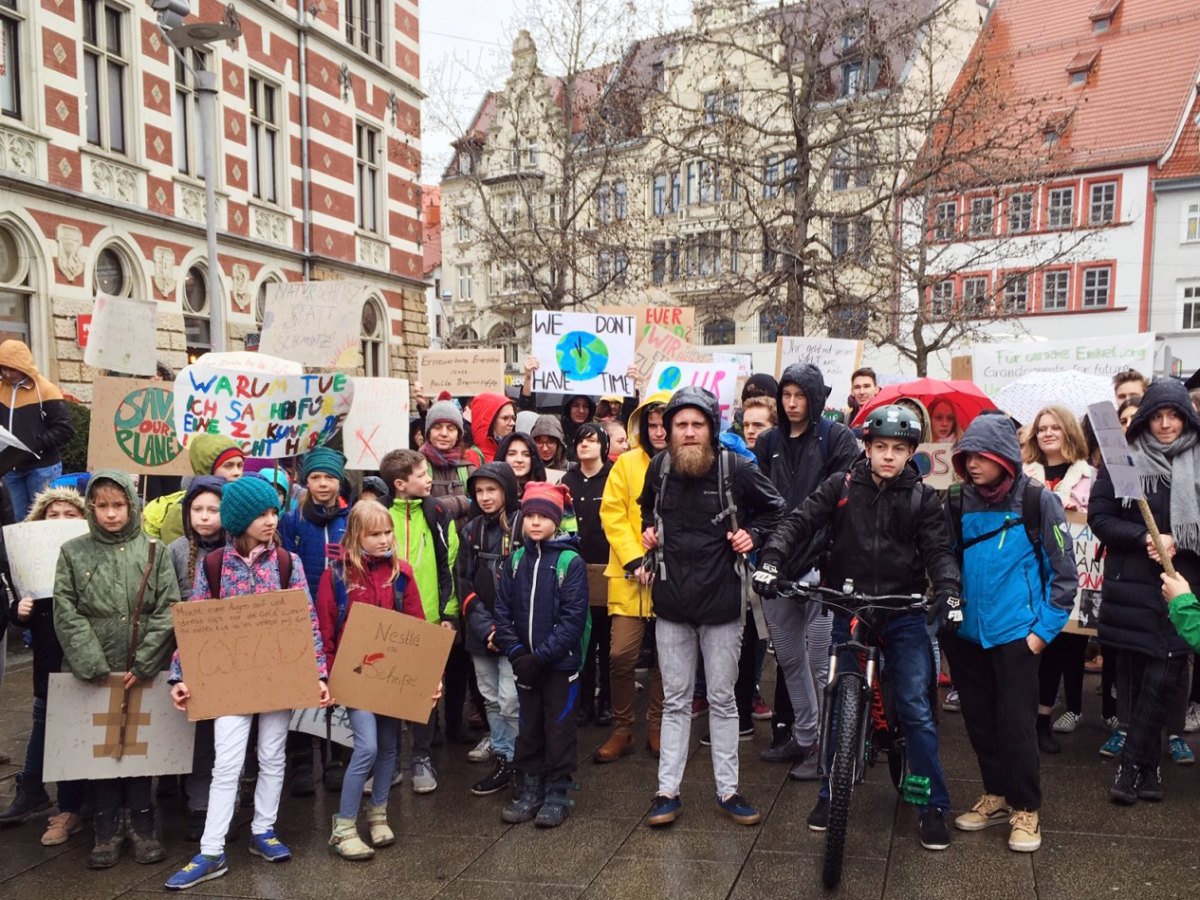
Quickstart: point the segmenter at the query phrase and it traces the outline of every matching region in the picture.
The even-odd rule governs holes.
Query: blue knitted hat
[[[340,480],[344,478],[346,458],[341,452],[321,445],[302,456],[301,464],[303,477],[306,481],[308,476],[316,472],[328,474]]]
[[[227,484],[223,490],[220,506],[221,524],[228,534],[235,537],[241,536],[255,519],[269,509],[279,510],[279,496],[274,487],[263,479],[251,477],[243,477]]]

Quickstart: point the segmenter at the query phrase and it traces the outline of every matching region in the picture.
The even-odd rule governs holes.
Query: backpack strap
[[[348,613],[349,602],[344,567],[339,563],[333,563],[328,568],[331,574],[336,610],[334,634],[335,638],[341,635]]]
[[[511,567],[510,572],[515,577],[519,563],[523,556],[525,551],[524,546],[518,546],[512,553],[509,558]]]
[[[213,598],[220,598],[222,589],[221,580],[221,571],[223,563],[225,548],[220,547],[205,554],[203,564],[209,591]]]
[[[274,550],[279,576],[281,590],[287,590],[291,582],[292,570],[292,556],[284,547],[276,546]]]
[[[962,526],[963,506],[963,485],[959,482],[954,482],[948,487],[947,498],[947,508],[950,513],[950,524],[959,566],[962,567],[964,554]]]
[[[1038,565],[1039,576],[1043,576],[1045,563],[1041,537],[1041,495],[1045,487],[1042,482],[1028,477],[1023,491],[1022,502],[1022,520],[1028,538],[1033,548]]]

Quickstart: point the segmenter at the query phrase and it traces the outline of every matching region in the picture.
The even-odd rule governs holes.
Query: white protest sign
[[[333,742],[353,749],[353,734],[350,724],[348,712],[344,706],[338,705],[329,710],[318,708],[294,709],[289,726],[290,731],[306,734],[324,739],[328,736]],[[328,724],[326,718],[327,711],[330,715]]]
[[[7,550],[10,568],[18,598],[44,598],[53,596],[55,576],[58,558],[62,545],[67,541],[88,533],[88,524],[84,518],[21,522],[3,527],[4,544]]]
[[[360,334],[363,307],[369,288],[365,283],[351,281],[268,283],[260,346],[261,353],[296,361],[306,366],[330,369],[353,369],[361,365]]]
[[[153,376],[156,370],[156,301],[113,297],[101,294],[96,297],[87,345],[84,350],[84,362],[95,368],[128,375]]]
[[[946,490],[955,482],[959,480],[952,466],[953,445],[949,443],[922,443],[917,447],[913,460],[924,483],[938,490]]]
[[[732,425],[733,409],[736,396],[736,375],[726,368],[710,363],[687,363],[661,362],[656,364],[646,391],[648,395],[660,390],[673,391],[684,386],[692,385],[704,388],[717,398],[720,408],[722,431]]]
[[[1103,557],[1100,552],[1100,543],[1088,525],[1086,512],[1067,510],[1066,515],[1067,527],[1073,546],[1078,579],[1078,587],[1073,608],[1064,630],[1073,633],[1096,635],[1098,628],[1098,621],[1104,577]]]
[[[738,378],[748,378],[753,372],[753,357],[749,354],[720,353],[715,351],[712,355],[713,363],[734,371]]]
[[[1115,407],[1111,403],[1101,402],[1088,406],[1088,418],[1095,433],[1105,466],[1111,478],[1116,496],[1132,500],[1144,499],[1141,480],[1130,453],[1124,430],[1121,428]]]
[[[347,458],[346,469],[376,471],[383,457],[393,449],[407,449],[409,444],[409,383],[407,379],[367,378],[354,378],[353,404],[343,426],[343,447]]]
[[[173,708],[165,672],[135,686],[126,695],[121,674],[110,675],[106,681],[97,685],[64,673],[53,673],[49,678],[43,778],[48,782],[53,782],[180,774],[191,772],[195,729],[184,714]]]
[[[1154,370],[1154,333],[1147,333],[1086,339],[975,345],[972,350],[972,372],[975,383],[991,397],[1008,383],[1032,372],[1052,372],[1072,370],[1088,374],[1110,377],[1123,369],[1132,368],[1148,374]]]
[[[810,363],[818,367],[821,371],[825,384],[832,389],[826,406],[839,409],[844,407],[850,394],[851,374],[862,365],[863,341],[829,338],[794,336],[781,336],[777,338],[775,375],[778,380],[787,365],[798,363]]]
[[[32,450],[6,428],[0,425],[0,447],[10,447],[30,454],[36,457]]]
[[[577,313],[533,311],[532,353],[541,366],[534,373],[532,388],[534,392],[632,396],[636,387],[626,375],[635,358],[635,321],[632,316],[595,313]]]
[[[297,362],[268,355],[257,351],[227,351],[225,352],[208,352],[198,360],[211,367],[229,369],[242,372],[253,372],[282,375],[304,375],[304,366]]]

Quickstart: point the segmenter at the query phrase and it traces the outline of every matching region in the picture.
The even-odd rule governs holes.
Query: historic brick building
[[[249,0],[227,7],[213,0],[194,0],[192,21],[238,20],[241,39],[186,52],[189,64],[218,72],[216,166],[218,263],[206,259],[203,163],[193,76],[165,43],[146,4],[107,0],[0,0],[0,337],[21,336],[47,374],[82,399],[89,399],[93,372],[82,363],[76,317],[90,313],[97,292],[159,300],[159,359],[175,368],[210,345],[207,280],[216,274],[228,324],[228,349],[240,349],[258,330],[267,283],[286,280],[353,279],[370,283],[372,294],[362,313],[365,372],[401,376],[415,372],[415,350],[427,342],[421,247],[418,16],[416,0],[317,0],[303,10],[288,0]]]

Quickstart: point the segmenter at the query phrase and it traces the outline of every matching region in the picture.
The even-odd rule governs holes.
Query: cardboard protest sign
[[[398,612],[366,604],[352,604],[339,642],[337,655],[329,683],[331,694],[349,707],[416,722],[427,722],[432,712],[432,698],[437,689],[455,636],[450,630]]]
[[[1072,612],[1064,630],[1073,633],[1091,635],[1097,635],[1103,583],[1103,559],[1100,552],[1100,543],[1088,525],[1086,512],[1067,510],[1066,515],[1068,530],[1073,546],[1078,579],[1078,587]]]
[[[634,360],[634,321],[631,316],[582,313],[533,311],[532,355],[538,359],[541,367],[534,372],[532,390],[538,392],[633,396],[637,388],[625,374]]]
[[[350,410],[353,393],[353,380],[345,373],[324,373],[287,376],[241,372],[208,366],[203,358],[184,368],[176,378],[174,394],[175,431],[185,447],[191,435],[204,433],[225,435],[235,440],[248,457],[277,458],[302,454],[329,440]]]
[[[156,315],[158,302],[151,300],[112,297],[101,294],[96,297],[87,345],[84,349],[84,362],[94,368],[138,376],[153,376],[156,369]]]
[[[346,469],[376,471],[383,457],[392,450],[409,448],[409,410],[410,406],[409,383],[407,379],[373,378],[354,378],[353,404],[343,426],[343,448],[347,458]]]
[[[832,389],[826,404],[834,408],[841,408],[845,406],[850,393],[851,374],[862,365],[863,341],[829,338],[794,336],[778,336],[776,344],[776,357],[775,378],[779,378],[787,366],[796,363],[812,363],[821,370],[825,383]]]
[[[599,308],[599,312],[608,315],[630,315],[635,318],[636,342],[639,347],[654,327],[661,328],[686,343],[692,343],[695,320],[695,307],[647,305],[633,307],[603,306]]]
[[[444,390],[457,397],[473,397],[482,392],[503,393],[505,383],[503,349],[463,349],[459,350],[421,350],[418,357],[418,379],[425,390],[430,391],[434,396]]]
[[[304,590],[289,590],[236,598],[178,603],[171,607],[184,679],[190,691],[188,718],[194,721],[226,715],[239,715],[311,707],[319,701],[318,674],[308,596]]]
[[[689,363],[661,362],[656,364],[646,390],[647,395],[660,390],[674,390],[687,385],[702,387],[717,397],[720,408],[722,430],[727,429],[732,424],[734,403],[736,396],[736,375],[723,367],[708,363]]]
[[[44,598],[53,596],[56,567],[62,545],[67,541],[88,533],[88,524],[84,518],[21,522],[3,527],[4,543],[8,556],[10,570],[19,598]]]
[[[195,729],[185,715],[174,709],[164,673],[131,688],[123,715],[125,696],[122,674],[111,674],[102,685],[91,684],[66,673],[53,673],[49,681],[43,778],[49,782],[181,774],[191,772]]]
[[[289,725],[290,731],[306,734],[324,739],[328,736],[332,741],[346,747],[353,747],[353,735],[346,706],[337,705],[328,710],[317,707],[294,710]],[[326,718],[328,712],[329,716],[328,728]]]
[[[953,443],[923,443],[918,446],[914,456],[914,461],[924,483],[938,490],[945,490],[959,480],[951,461],[953,450]]]
[[[658,326],[651,326],[645,337],[637,346],[635,360],[638,372],[638,384],[644,388],[648,387],[656,364],[664,362],[695,363],[708,363],[712,361],[712,356],[691,344],[680,336]],[[644,393],[651,393],[647,388]]]
[[[973,381],[973,359],[970,355],[952,357],[950,363],[950,376],[952,380]]]
[[[1124,431],[1121,427],[1115,407],[1106,401],[1088,406],[1088,418],[1095,433],[1105,466],[1112,480],[1115,496],[1135,500],[1143,499],[1141,480],[1132,458]]]
[[[114,468],[127,472],[168,475],[192,475],[192,469],[186,453],[178,440],[175,428],[173,386],[172,382],[100,376],[94,384],[88,443],[88,467],[91,472],[103,468]]]
[[[363,307],[369,288],[365,283],[351,281],[319,281],[309,282],[268,283],[260,346],[262,353],[298,362],[306,366],[329,369],[353,369],[361,365],[360,334]]]
[[[1035,342],[1029,341],[1001,344],[976,344],[972,350],[972,370],[974,382],[990,397],[1008,383],[1032,372],[1051,372],[1071,370],[1108,377],[1126,368],[1134,368],[1144,372],[1153,372],[1155,335],[1151,333],[1113,335],[1108,337]]]

